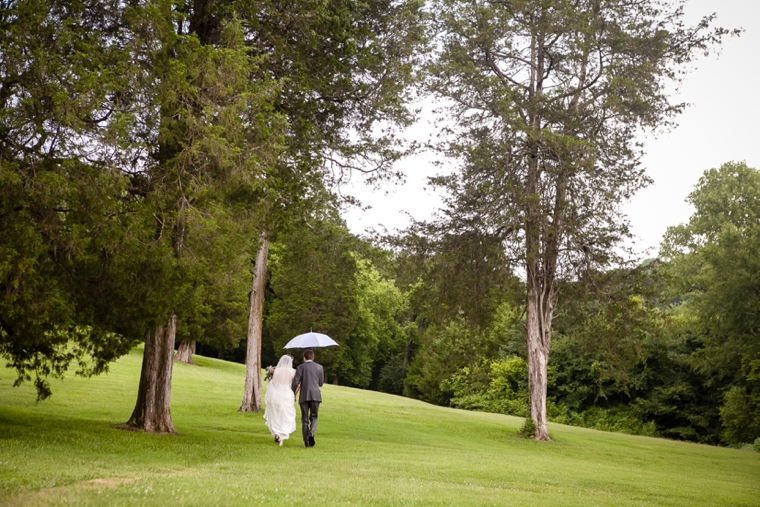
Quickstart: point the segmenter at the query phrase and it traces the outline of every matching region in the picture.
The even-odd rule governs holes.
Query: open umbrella
[[[288,342],[283,348],[285,349],[308,348],[338,346],[338,343],[325,334],[313,332],[309,332],[297,336]]]

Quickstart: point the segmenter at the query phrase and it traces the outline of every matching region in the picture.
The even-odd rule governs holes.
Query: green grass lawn
[[[109,374],[90,379],[70,377],[53,385],[53,398],[36,405],[32,385],[12,389],[13,371],[0,369],[0,505],[278,505],[282,503],[319,505],[668,506],[760,506],[760,457],[757,453],[550,424],[552,443],[517,438],[516,431],[523,420],[506,416],[442,408],[409,399],[343,387],[324,386],[316,448],[303,448],[298,431],[282,448],[273,443],[260,414],[239,414],[245,366],[196,356],[197,366],[175,364],[171,410],[179,436],[153,435],[114,429],[128,419],[134,404],[140,369],[140,348],[113,364]]]

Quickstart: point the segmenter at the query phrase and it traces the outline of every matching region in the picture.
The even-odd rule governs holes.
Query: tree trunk
[[[542,278],[540,247],[541,242],[538,211],[534,205],[529,207],[528,218],[526,222],[526,316],[530,409],[530,413],[535,428],[534,439],[539,440],[550,440],[546,423],[547,370],[549,351],[550,330],[547,336],[547,326],[544,304],[548,298],[551,306],[551,293]]]
[[[249,323],[247,337],[246,368],[246,376],[244,394],[239,412],[260,412],[262,399],[261,362],[261,345],[263,321],[264,294],[266,283],[267,269],[266,265],[269,247],[268,233],[264,231],[260,234],[259,247],[256,258],[250,303]]]
[[[149,333],[146,339],[140,380],[136,405],[127,425],[152,433],[176,433],[171,417],[170,404],[172,369],[177,318],[173,313],[167,324],[158,326]]]
[[[220,345],[218,351],[218,359],[224,359],[225,352],[225,348],[224,345]]]
[[[543,218],[537,204],[537,199],[532,199],[528,205],[527,217],[525,229],[526,245],[526,317],[530,407],[530,412],[535,428],[534,439],[545,441],[550,440],[547,425],[546,407],[547,387],[547,372],[551,335],[551,322],[553,315],[554,279],[554,269],[556,265],[556,256],[553,262],[545,262],[542,270],[541,234]],[[533,195],[538,195],[538,168],[537,157],[529,161],[528,187]],[[545,251],[544,256],[552,254]]]
[[[526,320],[527,332],[528,362],[530,405],[530,412],[535,428],[534,436],[536,440],[550,441],[547,426],[546,404],[547,392],[547,369],[549,354],[549,344],[546,339],[546,335],[543,330],[543,324],[544,318],[541,309],[541,291],[536,279],[537,273],[529,267],[528,281]],[[537,262],[533,265],[537,268]]]
[[[547,387],[547,369],[550,343],[553,296],[553,274],[541,269],[542,259],[542,232],[545,232],[545,219],[540,208],[541,196],[540,182],[542,169],[539,164],[542,126],[542,114],[539,106],[530,112],[531,127],[528,140],[528,171],[525,190],[527,197],[525,232],[527,289],[526,306],[527,346],[529,380],[530,412],[535,428],[534,439],[546,441],[550,440],[547,427],[546,407]],[[545,59],[545,34],[540,30],[532,36],[531,49],[531,62],[530,91],[533,98],[542,96]]]
[[[177,353],[175,359],[181,362],[188,364],[194,364],[192,357],[196,350],[196,340],[182,340],[178,348]]]

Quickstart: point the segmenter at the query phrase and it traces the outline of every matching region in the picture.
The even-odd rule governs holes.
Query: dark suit
[[[307,361],[297,367],[296,372],[291,387],[294,393],[300,384],[299,404],[301,409],[302,419],[302,432],[304,441],[308,446],[311,437],[313,438],[316,430],[319,406],[322,400],[320,388],[324,383],[324,372],[322,366],[312,361]]]

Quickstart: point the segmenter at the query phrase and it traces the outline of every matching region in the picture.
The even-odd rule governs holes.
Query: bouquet
[[[270,365],[266,367],[266,370],[265,381],[267,381],[271,380],[275,371],[275,367],[274,367]]]

